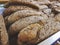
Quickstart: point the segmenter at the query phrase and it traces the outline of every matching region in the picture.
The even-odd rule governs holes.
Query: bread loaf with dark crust
[[[26,9],[26,10],[29,10],[32,9],[32,10],[39,10],[39,5],[33,2],[32,0],[29,1],[29,0],[13,0],[13,1],[9,1],[5,6],[5,8],[8,8],[3,13],[4,18],[5,16],[12,14],[14,12],[19,10],[23,10]],[[31,1],[31,2],[30,2]]]
[[[32,1],[33,2],[21,1],[11,1],[9,2],[5,5],[5,9],[6,8],[13,5],[23,5],[31,7],[35,9],[39,9],[39,5],[35,3]]]
[[[8,45],[8,36],[7,31],[5,25],[4,20],[2,15],[0,15],[0,45]]]

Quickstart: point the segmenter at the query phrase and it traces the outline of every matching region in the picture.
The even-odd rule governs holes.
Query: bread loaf
[[[7,17],[5,17],[6,23],[7,25],[8,23],[8,25],[13,23],[18,20],[25,17],[34,16],[40,16],[45,15],[41,12],[39,12],[31,10],[20,10],[22,11],[18,11],[14,13]],[[24,13],[23,14],[23,12],[24,12]]]
[[[36,44],[39,37],[38,38],[38,33],[42,27],[42,26],[36,23],[34,24],[32,24],[23,29],[19,32],[18,39],[18,45],[20,45],[20,42],[24,43],[25,42],[29,44]]]
[[[35,9],[39,9],[39,5],[35,3],[34,4],[32,0],[32,2],[29,2],[25,1],[27,2],[23,1],[12,1],[8,2],[5,6],[5,8],[6,8],[13,5],[23,5],[31,7]]]
[[[13,6],[9,6],[8,8],[4,10],[3,15],[4,17],[8,16],[13,13],[19,10],[33,10],[31,9],[35,10],[32,8],[27,6],[23,6],[23,5],[20,6],[16,5],[18,6],[14,5]]]
[[[0,45],[8,45],[8,36],[7,31],[5,25],[4,20],[2,15],[0,15]]]
[[[56,22],[55,19],[50,18],[50,19],[47,20],[47,22],[41,30],[40,29],[39,36],[39,40],[41,41],[45,39],[55,33],[59,31],[60,29],[60,22]]]

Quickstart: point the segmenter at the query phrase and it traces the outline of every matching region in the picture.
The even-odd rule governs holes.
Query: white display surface
[[[60,38],[60,31],[50,37],[39,44],[37,45],[50,45],[58,39]]]
[[[6,8],[1,7],[3,8],[0,8],[0,14],[2,14],[5,9]]]
[[[1,4],[0,5],[0,14],[2,14],[5,9],[3,6],[5,5]]]

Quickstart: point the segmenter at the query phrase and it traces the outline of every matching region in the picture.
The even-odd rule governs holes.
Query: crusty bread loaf
[[[7,25],[8,23],[8,25],[13,23],[18,20],[25,17],[34,16],[42,16],[44,14],[41,12],[39,12],[31,10],[20,10],[22,11],[18,11],[14,13],[7,17],[5,17],[6,23]]]
[[[33,2],[34,1],[30,2],[20,1],[12,1],[8,2],[5,6],[6,8],[13,5],[23,5],[31,7],[35,9],[39,9],[39,5]]]
[[[39,21],[43,19],[43,17],[39,16],[29,16],[31,17],[26,17],[21,19],[17,21],[11,25],[8,32],[10,33],[8,34],[14,35],[15,34],[25,27],[33,23],[39,22]]]
[[[7,31],[5,25],[4,20],[2,15],[0,15],[0,45],[8,45],[8,36]]]
[[[3,14],[4,18],[6,16],[8,16],[13,13],[19,10],[35,10],[33,8],[26,6],[22,5],[20,6],[16,5],[18,6],[14,5],[13,6],[9,6],[8,8],[4,10]]]
[[[51,18],[47,20],[47,22],[41,30],[40,29],[39,36],[39,40],[41,41],[45,39],[55,33],[59,31],[60,29],[60,22],[56,22],[55,19]]]

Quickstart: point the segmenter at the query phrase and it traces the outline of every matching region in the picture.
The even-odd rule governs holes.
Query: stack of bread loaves
[[[60,30],[60,10],[58,10],[60,5],[60,2],[59,1],[55,1],[45,0],[47,1],[43,0],[10,0],[6,5],[5,3],[5,8],[6,8],[4,12],[3,11],[3,15],[5,20],[6,27],[9,35],[10,43],[11,45],[34,45],[40,43],[40,42],[48,37],[53,34]],[[14,41],[14,44],[13,43]]]

